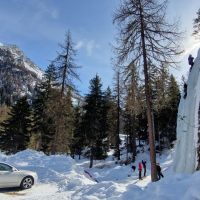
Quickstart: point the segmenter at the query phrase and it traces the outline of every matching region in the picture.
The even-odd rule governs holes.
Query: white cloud
[[[84,46],[84,42],[82,41],[78,41],[76,45],[75,44],[75,49],[79,50],[80,49]]]
[[[75,46],[75,49],[79,50],[81,49],[85,50],[85,51],[87,55],[88,56],[92,56],[92,55],[96,49],[97,50],[100,46],[93,40],[80,40],[80,42],[79,40]]]
[[[54,19],[58,19],[59,18],[59,14],[58,10],[53,10],[51,13],[52,18]]]
[[[3,46],[3,43],[0,42],[0,46]]]
[[[99,46],[94,40],[93,40],[91,40],[87,42],[85,46],[86,50],[88,56],[91,56],[94,50],[100,47]]]
[[[41,1],[35,0],[31,0],[33,1],[27,1],[28,6],[31,7],[32,7],[33,10],[35,10],[35,12],[31,14],[33,14],[33,19],[38,20],[38,21],[44,18],[52,17],[50,18],[54,19],[58,19],[59,17],[59,13],[57,9],[49,5],[48,2]]]
[[[193,37],[191,37],[186,41],[185,46],[185,51],[183,55],[182,54],[183,57],[187,56],[191,53],[194,53],[195,50],[196,52],[199,47],[200,49],[200,42],[196,41]]]

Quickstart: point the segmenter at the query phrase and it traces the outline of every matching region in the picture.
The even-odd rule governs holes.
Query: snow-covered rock
[[[11,104],[17,100],[20,96],[26,95],[29,97],[31,96],[36,83],[41,80],[41,79],[43,75],[43,71],[38,68],[30,59],[26,57],[22,51],[15,45],[5,45],[1,44],[0,47],[0,83],[1,103],[4,103]]]
[[[13,58],[16,65],[21,65],[21,67],[23,67],[29,71],[33,72],[39,79],[41,79],[43,75],[43,71],[27,57],[25,55],[16,45],[7,45],[1,44],[3,45],[0,45],[1,50],[8,51],[12,54],[11,55]]]

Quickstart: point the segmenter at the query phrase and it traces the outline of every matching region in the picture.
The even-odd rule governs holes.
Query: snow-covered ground
[[[63,155],[46,156],[42,153],[31,150],[26,150],[10,156],[0,154],[0,160],[11,164],[21,169],[36,171],[39,177],[39,181],[37,185],[33,186],[32,189],[20,191],[16,190],[0,190],[0,200],[64,200],[68,199],[77,200],[92,200],[105,199],[115,200],[119,199],[128,200],[142,200],[146,199],[163,200],[173,200],[177,199],[186,200],[196,200],[200,199],[200,192],[199,188],[200,176],[200,172],[197,172],[191,175],[187,174],[181,174],[175,175],[172,171],[172,159],[173,151],[167,152],[157,159],[160,163],[165,177],[161,180],[155,183],[151,183],[150,178],[150,166],[148,152],[140,153],[137,158],[136,166],[141,159],[147,159],[147,177],[143,178],[143,180],[138,181],[138,171],[133,172],[131,169],[131,165],[123,166],[116,164],[111,155],[104,161],[95,161],[93,169],[88,169],[89,161],[85,159],[78,160],[78,159],[73,160],[71,157]],[[88,171],[92,178],[87,173]]]

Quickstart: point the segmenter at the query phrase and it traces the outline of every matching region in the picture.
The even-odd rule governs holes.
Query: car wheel
[[[20,186],[22,189],[27,189],[31,188],[34,183],[34,181],[33,177],[29,176],[28,176],[24,178],[23,179],[21,183]]]

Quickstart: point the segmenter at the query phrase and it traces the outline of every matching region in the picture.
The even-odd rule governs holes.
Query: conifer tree
[[[135,63],[130,63],[128,69],[127,68],[128,71],[126,75],[125,81],[126,87],[127,92],[125,100],[125,108],[124,121],[125,125],[124,126],[124,130],[127,135],[128,138],[127,143],[127,160],[128,158],[128,152],[131,152],[132,154],[132,161],[135,161],[136,153],[136,139],[137,135],[136,132],[137,130],[136,129],[138,122],[137,116],[138,116],[141,111],[141,107],[140,96],[138,88],[139,80],[138,72],[136,70],[136,66],[133,64]]]
[[[73,78],[78,79],[79,79],[79,77],[76,71],[77,68],[80,68],[76,65],[75,60],[76,52],[74,48],[74,43],[72,42],[70,30],[66,34],[65,41],[63,45],[62,44],[60,45],[61,49],[61,52],[59,52],[57,57],[54,62],[57,66],[58,78],[58,82],[60,85],[60,95],[56,101],[54,105],[54,114],[55,120],[54,118],[55,124],[55,135],[54,142],[52,145],[52,151],[55,152],[66,153],[70,153],[71,139],[72,141],[74,127],[73,126],[73,121],[74,113],[72,102],[72,97],[74,90],[75,92],[75,87],[73,83]]]
[[[108,148],[112,147],[112,148],[116,146],[116,130],[117,126],[116,122],[117,114],[117,105],[115,101],[114,97],[110,88],[109,86],[104,93],[103,98],[103,112],[104,118],[103,116],[104,131],[108,138],[107,141]]]
[[[74,111],[74,129],[72,141],[71,148],[71,154],[74,159],[74,155],[78,155],[80,160],[80,157],[82,153],[82,151],[85,145],[85,140],[84,129],[82,119],[83,121],[83,112],[81,111],[82,109],[79,104],[75,106]]]
[[[47,68],[41,83],[35,87],[35,93],[32,106],[33,108],[33,132],[36,139],[37,144],[35,144],[36,148],[36,149],[44,151],[46,153],[50,153],[50,144],[53,139],[55,132],[55,126],[51,110],[52,105],[56,101],[58,96],[57,81],[57,76],[56,69],[53,63],[51,63]]]
[[[113,92],[117,108],[116,113],[117,113],[116,118],[116,135],[115,133],[116,141],[115,150],[115,154],[118,160],[120,160],[120,142],[121,144],[120,137],[121,127],[122,109],[123,90],[123,88],[122,78],[121,74],[120,69],[118,66],[115,70],[114,83],[114,90]]]
[[[103,96],[102,91],[101,87],[102,87],[101,81],[98,75],[96,75],[96,77],[91,80],[90,83],[90,93],[86,96],[84,110],[85,114],[84,115],[84,131],[86,135],[86,138],[87,144],[90,150],[90,169],[93,165],[93,161],[96,157],[96,159],[100,159],[105,158],[106,154],[105,146],[104,143],[104,139],[106,139],[106,136],[102,130],[102,120],[103,114],[102,116]]]
[[[153,107],[154,111],[155,128],[156,138],[157,142],[158,140],[160,154],[161,152],[163,147],[170,147],[170,143],[174,141],[175,139],[177,114],[178,110],[178,106],[180,95],[180,93],[178,85],[173,75],[170,76],[170,75],[167,68],[165,67],[164,67],[159,70],[159,72],[153,84],[155,89],[155,93],[153,101],[154,101]]]
[[[31,132],[31,109],[26,97],[23,97],[17,101],[15,105],[12,106],[9,114],[9,118],[2,123],[1,126],[2,127],[0,137],[0,148],[7,153],[15,153],[19,151],[25,150],[28,146],[30,140]]]
[[[152,81],[153,95],[152,102],[153,100],[153,108],[155,131],[155,138],[158,142],[159,146],[158,144],[157,151],[158,149],[161,154],[162,147],[161,142],[162,137],[164,136],[164,132],[168,131],[165,129],[168,127],[167,114],[167,90],[169,82],[169,75],[168,68],[165,66],[164,66],[160,69],[155,71],[154,76],[154,80]]]
[[[171,75],[169,80],[168,93],[168,102],[169,112],[170,114],[168,120],[169,118],[169,124],[168,137],[170,142],[173,142],[176,138],[176,131],[177,119],[178,107],[180,99],[180,92],[179,87],[173,75]]]
[[[71,92],[69,90],[67,96],[57,99],[51,103],[49,107],[51,111],[50,111],[53,121],[54,121],[55,131],[54,137],[51,144],[51,151],[53,154],[58,153],[65,153],[70,154],[70,148],[72,140],[74,127],[73,124],[74,117],[73,114],[73,109]],[[59,93],[57,93],[57,97],[60,97]]]

